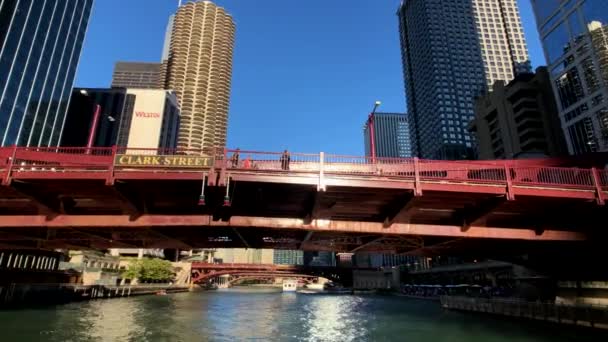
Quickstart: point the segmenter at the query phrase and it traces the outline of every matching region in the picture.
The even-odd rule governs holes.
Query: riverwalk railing
[[[514,317],[552,322],[563,324],[585,326],[604,329],[608,329],[608,307],[595,305],[570,305],[542,302],[532,302],[517,300],[476,298],[456,296],[442,296],[440,299],[441,306],[446,309],[484,313]]]
[[[115,285],[88,285],[65,283],[46,283],[32,284],[12,283],[0,285],[0,307],[7,305],[58,303],[82,300],[110,298],[154,294],[160,291],[168,293],[179,292],[185,292],[189,290],[189,286],[163,283],[157,284],[137,284]]]

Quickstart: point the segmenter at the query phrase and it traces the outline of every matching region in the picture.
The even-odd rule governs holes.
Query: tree
[[[128,269],[123,272],[122,277],[128,279],[138,279],[139,282],[160,282],[173,280],[174,276],[175,276],[172,265],[169,261],[158,259],[150,259],[147,258],[134,261],[129,265]]]

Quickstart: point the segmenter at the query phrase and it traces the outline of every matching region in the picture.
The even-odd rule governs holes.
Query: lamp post
[[[89,131],[87,142],[86,154],[90,154],[93,146],[98,125],[99,125],[99,118],[101,114],[101,107],[99,104],[95,104],[94,108],[93,121]],[[85,89],[81,89],[80,94],[86,97],[89,97],[89,92]]]
[[[98,103],[97,105],[96,103],[94,113],[93,120],[89,133],[87,145],[87,154],[89,154],[93,146],[94,141],[96,134],[97,128],[99,124],[99,119],[101,111],[101,107]]]
[[[381,105],[381,101],[376,101],[374,105],[373,109],[368,118],[368,127],[370,131],[370,147],[372,160],[375,164],[376,159],[375,138],[375,127],[374,116],[378,107]]]

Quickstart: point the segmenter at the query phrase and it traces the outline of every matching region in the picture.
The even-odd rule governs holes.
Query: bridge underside
[[[507,200],[504,188],[480,185],[422,184],[423,193],[416,196],[408,183],[388,180],[326,179],[326,191],[318,191],[313,181],[294,175],[283,175],[272,178],[253,178],[245,174],[232,173],[227,192],[225,186],[212,186],[205,189],[206,205],[198,205],[202,182],[189,174],[177,175],[170,179],[152,179],[142,173],[116,179],[113,185],[107,185],[106,179],[91,174],[81,174],[82,179],[74,179],[73,175],[63,180],[57,173],[50,179],[26,172],[14,175],[11,184],[0,187],[0,248],[72,248],[76,249],[135,248],[228,248],[233,247],[317,250],[328,250],[342,252],[375,251],[400,253],[439,254],[449,250],[466,252],[470,250],[496,252],[505,246],[510,252],[548,245],[561,246],[558,242],[585,241],[600,233],[601,224],[607,215],[606,207],[595,205],[593,193],[573,192],[575,196],[563,196],[558,190],[516,189],[515,200]]]

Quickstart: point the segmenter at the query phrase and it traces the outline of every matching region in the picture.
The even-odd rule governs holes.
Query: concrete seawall
[[[187,286],[178,286],[159,284],[128,285],[118,286],[96,285],[60,284],[11,284],[0,286],[0,307],[12,307],[31,306],[60,304],[77,301],[144,295],[153,295],[161,291],[167,294],[181,292],[186,292],[191,289]]]

